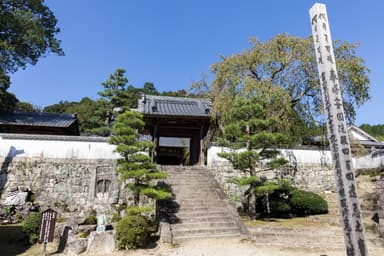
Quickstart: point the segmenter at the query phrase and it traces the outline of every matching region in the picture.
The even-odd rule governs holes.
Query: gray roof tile
[[[0,125],[16,125],[33,126],[56,127],[68,127],[72,125],[77,119],[74,115],[64,114],[49,113],[37,112],[13,112],[15,113],[10,113],[0,116]]]
[[[149,115],[172,116],[184,116],[203,117],[207,118],[211,116],[212,107],[211,106],[211,101],[208,99],[196,98],[176,97],[162,96],[144,95],[140,100],[139,98],[138,110],[140,113]]]

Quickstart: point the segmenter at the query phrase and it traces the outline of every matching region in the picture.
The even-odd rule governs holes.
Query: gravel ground
[[[208,239],[206,240],[193,240],[185,242],[181,245],[174,246],[166,245],[160,245],[153,249],[127,251],[123,252],[116,252],[108,255],[113,256],[121,256],[125,255],[138,256],[343,256],[345,255],[344,251],[322,251],[317,249],[313,250],[297,248],[288,248],[270,247],[263,245],[258,245],[253,241],[233,239]]]

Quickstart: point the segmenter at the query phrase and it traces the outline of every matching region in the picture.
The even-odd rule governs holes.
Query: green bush
[[[41,217],[41,213],[35,212],[30,214],[25,218],[25,219],[22,224],[22,231],[28,236],[30,245],[31,244],[35,244],[38,239],[38,236],[39,228]]]
[[[111,222],[115,223],[121,220],[122,219],[120,214],[118,212],[114,212],[112,216]]]
[[[88,225],[92,225],[97,224],[97,213],[95,209],[92,209],[88,216],[84,222],[83,224]]]
[[[290,196],[289,203],[291,207],[294,214],[298,216],[303,216],[317,214],[323,214],[328,212],[328,205],[326,201],[321,197],[318,195],[314,193],[297,189],[290,192]]]
[[[272,200],[270,204],[271,214],[272,217],[285,217],[290,216],[290,215],[292,211],[291,206],[284,200]]]
[[[149,235],[148,223],[146,219],[139,215],[131,215],[133,216],[128,216],[118,222],[115,227],[116,231],[116,237],[117,247],[120,249],[133,249],[143,247],[145,244]]]

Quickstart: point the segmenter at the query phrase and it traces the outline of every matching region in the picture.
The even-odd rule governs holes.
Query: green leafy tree
[[[259,174],[267,170],[272,170],[280,167],[288,163],[285,159],[279,156],[279,152],[276,148],[286,145],[289,141],[288,136],[283,132],[285,123],[282,123],[281,114],[286,114],[289,109],[288,103],[289,97],[284,90],[278,87],[272,87],[268,88],[260,88],[254,91],[254,94],[246,96],[237,96],[228,115],[228,123],[224,126],[223,131],[224,139],[220,141],[222,145],[235,149],[245,148],[245,150],[227,152],[219,155],[230,161],[236,169],[240,169],[245,173],[244,177],[234,181],[241,186],[247,186],[246,196],[248,203],[248,211],[249,215],[252,219],[256,217],[256,198],[257,194],[268,194],[272,192],[274,188],[270,188],[270,184],[261,179]]]
[[[165,199],[171,197],[170,193],[153,183],[157,179],[162,179],[167,176],[165,172],[161,172],[156,169],[156,165],[152,162],[151,158],[144,152],[148,152],[152,146],[152,143],[147,141],[139,141],[139,132],[143,129],[144,125],[141,114],[133,111],[126,111],[117,117],[112,130],[112,135],[109,140],[109,143],[116,145],[116,151],[120,154],[121,158],[117,160],[117,173],[119,174],[121,181],[123,181],[129,189],[133,191],[134,197],[134,205],[139,207],[140,201],[140,196],[144,195],[154,199]]]
[[[43,112],[52,113],[68,113],[68,108],[75,104],[77,104],[77,102],[60,101],[60,102],[55,104],[49,105],[43,108]]]
[[[125,69],[119,67],[114,73],[110,74],[109,78],[102,83],[104,90],[97,93],[102,97],[96,101],[95,117],[91,120],[95,126],[94,128],[88,130],[89,133],[104,136],[109,136],[110,134],[113,119],[121,112],[137,107],[137,101],[140,96],[139,89],[131,85],[127,86],[128,80],[125,76]]]
[[[91,134],[90,130],[100,126],[104,125],[104,122],[99,123],[98,121],[102,117],[96,116],[98,113],[97,109],[98,107],[98,102],[91,99],[87,97],[83,97],[79,102],[75,102],[61,101],[59,103],[47,106],[43,110],[43,112],[57,113],[76,114],[79,121],[80,133],[84,135]]]
[[[16,111],[25,112],[40,112],[43,110],[38,106],[34,105],[28,102],[17,102],[15,109]]]
[[[227,57],[223,56],[221,61],[210,66],[215,77],[210,89],[210,93],[214,100],[214,109],[221,113],[221,121],[225,123],[228,118],[227,114],[231,108],[236,96],[250,93],[256,88],[264,84],[269,84],[283,88],[289,96],[291,108],[295,111],[297,118],[291,120],[297,126],[290,134],[301,133],[308,123],[312,122],[318,115],[322,114],[322,102],[317,68],[312,38],[302,38],[280,34],[265,43],[252,38],[250,49]],[[334,41],[335,55],[345,110],[350,122],[353,122],[355,115],[355,109],[361,105],[369,99],[369,71],[364,62],[356,53],[358,45],[345,42]]]
[[[126,108],[129,104],[128,105],[127,92],[126,94],[128,80],[125,76],[125,69],[119,68],[114,72],[114,73],[110,75],[108,79],[102,83],[104,90],[98,93],[101,97],[107,100],[108,100],[111,105],[112,108]]]
[[[149,82],[145,82],[143,87],[142,91],[144,94],[153,95],[158,95],[159,93],[155,87],[153,83]]]
[[[29,64],[35,65],[41,56],[45,56],[47,53],[52,52],[60,55],[64,54],[60,46],[60,41],[55,37],[60,29],[56,26],[57,21],[51,10],[45,5],[43,0],[2,0],[0,3],[0,93],[0,112],[9,111],[16,105],[17,101],[16,97],[12,94],[6,92],[10,85],[9,74],[15,72],[20,68],[24,68]]]

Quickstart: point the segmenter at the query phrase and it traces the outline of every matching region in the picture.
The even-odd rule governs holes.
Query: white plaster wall
[[[281,149],[281,152],[284,157],[292,163],[296,163],[298,167],[303,166],[311,165],[324,166],[331,166],[332,164],[331,154],[329,150],[315,150],[293,149]],[[353,165],[355,169],[363,169],[378,168],[384,166],[384,156],[377,156],[373,158],[371,154],[366,156],[352,159]],[[223,152],[229,152],[230,149],[222,147],[216,146],[212,146],[208,149],[207,156],[207,166],[211,167],[215,167],[219,165],[224,165],[229,163],[229,161],[225,159],[218,156],[218,153]]]
[[[0,137],[0,157],[7,157],[7,156],[16,158],[29,157],[51,158],[66,159],[115,159],[120,156],[112,151],[116,147],[105,142],[71,141],[47,140],[36,140],[14,139],[4,139]]]
[[[284,157],[292,161],[295,161],[298,165],[303,164],[328,165],[332,164],[331,159],[330,151],[316,150],[310,150],[288,149],[282,149],[281,152]],[[212,146],[208,149],[207,156],[207,166],[214,166],[219,163],[224,163],[229,161],[218,156],[218,153],[225,152],[229,152],[232,150],[227,148],[216,146]]]
[[[355,167],[357,169],[373,169],[377,168],[384,167],[384,156],[377,156],[373,157],[372,153],[368,155],[361,157],[352,159]]]

